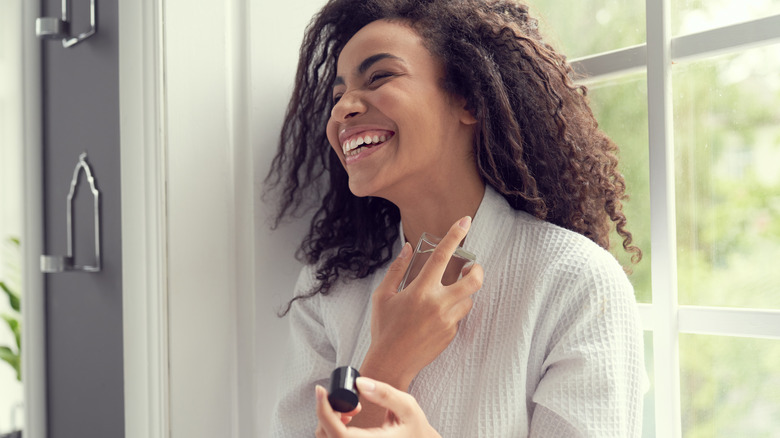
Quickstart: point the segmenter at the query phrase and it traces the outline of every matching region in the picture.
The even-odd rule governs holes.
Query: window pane
[[[615,231],[611,237],[612,252],[623,266],[632,266],[633,271],[630,276],[638,301],[647,303],[651,302],[650,265],[650,233],[648,144],[646,76],[644,72],[589,85],[589,94],[591,105],[600,126],[620,148],[620,170],[625,178],[630,199],[624,203],[624,211],[628,220],[628,228],[633,236],[633,241],[643,252],[643,259],[638,265],[630,265],[630,255],[621,247],[622,239]]]
[[[682,437],[686,438],[749,437],[776,437],[780,427],[780,356],[780,340],[773,340],[695,335],[680,335]]]
[[[560,50],[571,59],[640,44],[646,42],[645,23],[645,0],[586,0],[562,2],[558,0],[528,0],[531,15],[540,19],[540,28],[550,44]]]
[[[780,308],[780,171],[780,70],[780,44],[692,63],[678,64],[673,67],[678,265],[679,300],[681,304],[766,308]]]
[[[711,29],[753,20],[773,15],[780,14],[780,0],[672,0],[672,34],[676,36],[699,32]]]

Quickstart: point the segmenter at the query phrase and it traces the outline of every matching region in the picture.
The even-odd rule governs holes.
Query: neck
[[[396,203],[400,210],[405,240],[413,245],[417,243],[423,231],[442,238],[454,223],[465,216],[474,217],[484,196],[485,184],[478,177],[470,180],[461,180],[457,186],[438,191],[421,189],[407,200]]]

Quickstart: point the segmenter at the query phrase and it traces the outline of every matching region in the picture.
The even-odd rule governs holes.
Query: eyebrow
[[[403,59],[389,53],[378,53],[367,58],[360,63],[356,70],[358,74],[364,74],[372,65],[381,60],[386,59],[391,59],[403,61]],[[345,83],[343,77],[337,76],[334,81],[334,87]]]

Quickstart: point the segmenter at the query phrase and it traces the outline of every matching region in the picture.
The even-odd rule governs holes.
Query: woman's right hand
[[[371,344],[360,371],[364,375],[387,382],[405,392],[413,378],[445,350],[457,333],[459,323],[471,310],[473,303],[471,296],[482,287],[483,270],[477,263],[465,269],[462,278],[448,286],[443,286],[441,280],[450,259],[460,243],[465,237],[471,224],[471,218],[467,216],[453,225],[438,245],[416,278],[401,292],[396,292],[412,256],[411,244],[406,243],[398,258],[392,263],[382,282],[373,295],[372,301]]]
[[[428,422],[424,413],[414,398],[410,395],[382,382],[375,381],[365,377],[359,377],[356,381],[361,397],[384,410],[384,422],[378,423],[376,428],[363,429],[347,426],[343,415],[333,411],[327,400],[326,390],[320,386],[316,387],[318,425],[315,434],[317,438],[403,438],[409,437],[420,438],[442,438]]]

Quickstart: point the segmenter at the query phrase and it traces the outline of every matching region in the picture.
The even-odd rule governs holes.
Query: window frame
[[[673,63],[736,52],[780,42],[780,14],[691,34],[671,37],[671,0],[650,0],[645,2],[647,43],[576,59],[571,62],[573,69],[585,78],[580,82],[587,84],[641,71],[647,72],[650,199],[651,264],[652,304],[638,304],[644,330],[653,334],[655,426],[656,436],[682,437],[680,390],[679,334],[698,334],[770,339],[780,339],[780,309],[752,309],[680,305],[678,299],[675,196],[674,137],[671,67]]]

